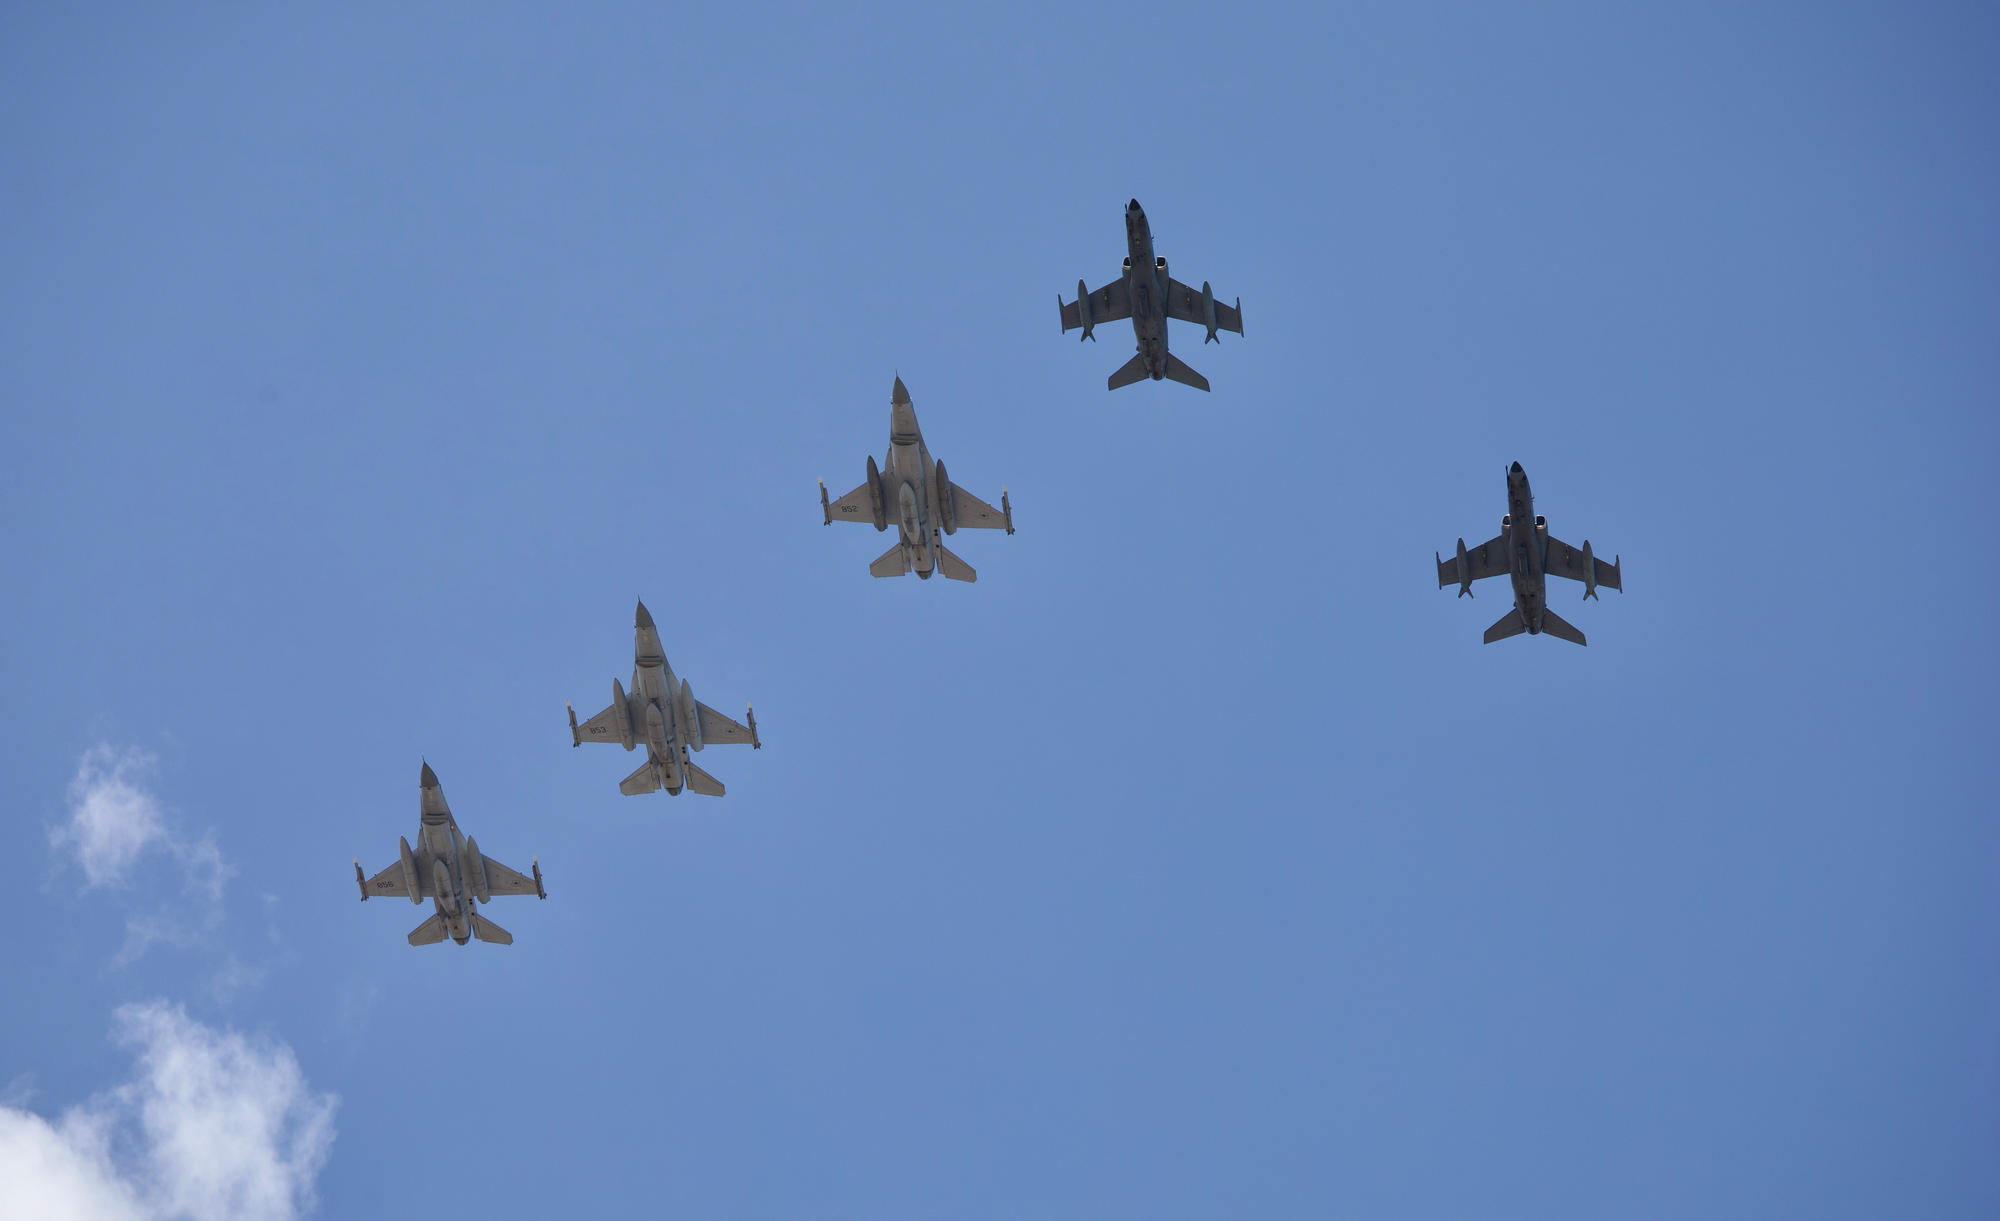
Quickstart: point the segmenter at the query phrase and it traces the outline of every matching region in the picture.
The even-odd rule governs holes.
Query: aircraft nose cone
[[[426,761],[423,765],[420,776],[420,787],[427,789],[437,788],[439,783],[435,774]]]
[[[1134,198],[1128,202],[1128,211],[1137,212],[1142,211],[1141,204]]]
[[[1519,476],[1524,474],[1524,470],[1520,463],[1517,461],[1512,464],[1509,473],[1514,476]]]
[[[898,375],[895,379],[892,391],[892,405],[907,406],[911,402],[906,389]]]
[[[655,627],[653,618],[643,603],[643,601],[639,601],[636,608],[635,617],[635,627],[642,629],[650,629]]]

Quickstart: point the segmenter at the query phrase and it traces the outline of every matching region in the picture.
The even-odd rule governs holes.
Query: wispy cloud
[[[121,751],[101,744],[84,753],[68,791],[68,818],[49,832],[50,845],[58,852],[72,852],[90,887],[116,887],[124,884],[138,859],[150,847],[168,840],[160,801],[138,782],[153,767],[154,757],[138,749]]]
[[[181,879],[181,896],[128,919],[126,939],[112,965],[129,966],[157,944],[191,949],[221,923],[224,886],[234,871],[216,844],[212,830],[193,837],[180,831],[149,784],[156,761],[148,752],[100,744],[84,753],[69,787],[65,819],[48,830],[49,843],[58,856],[73,861],[84,876],[86,889],[131,890],[146,857],[161,856],[177,865]]]
[[[0,1105],[0,1216],[157,1221],[193,1217],[233,1221],[288,1221],[312,1210],[315,1181],[332,1148],[337,1097],[311,1091],[289,1046],[204,1025],[173,1005],[157,1001],[121,1007],[116,1013],[116,1041],[136,1054],[133,1079],[52,1121],[14,1105]]]

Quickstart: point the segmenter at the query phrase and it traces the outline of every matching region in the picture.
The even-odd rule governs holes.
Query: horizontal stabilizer
[[[870,573],[877,577],[895,577],[905,575],[912,569],[903,543],[899,540],[896,544],[870,564]]]
[[[1518,609],[1511,609],[1485,632],[1484,643],[1490,643],[1525,632],[1527,627],[1524,620]]]
[[[441,942],[447,934],[445,923],[441,914],[433,914],[430,918],[419,925],[408,934],[408,942],[413,946],[417,946]]]
[[[1164,374],[1166,378],[1182,383],[1203,391],[1210,391],[1210,386],[1208,380],[1169,352],[1166,356]]]
[[[687,777],[687,790],[697,794],[717,797],[725,796],[725,788],[722,783],[690,761],[683,766]]]
[[[662,787],[659,780],[657,769],[650,759],[619,783],[620,791],[626,795],[643,795],[657,790]]]
[[[1581,646],[1586,645],[1586,639],[1582,632],[1558,616],[1553,610],[1544,608],[1543,614],[1542,629],[1544,633],[1572,642]]]
[[[975,582],[977,578],[976,570],[940,544],[937,548],[940,572],[948,579],[966,582]]]
[[[1136,355],[1108,378],[1108,388],[1114,390],[1144,380],[1150,376],[1143,355]]]
[[[472,933],[479,941],[510,946],[513,942],[513,936],[508,931],[475,912],[471,914]]]

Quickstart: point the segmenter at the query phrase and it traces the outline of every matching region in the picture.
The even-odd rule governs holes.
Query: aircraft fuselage
[[[1132,308],[1131,319],[1139,353],[1144,360],[1148,376],[1155,380],[1164,379],[1168,347],[1166,309],[1168,278],[1157,264],[1149,222],[1135,198],[1128,205],[1126,220],[1128,232],[1128,256],[1126,260],[1127,289]]]
[[[645,742],[649,760],[657,770],[661,784],[671,796],[680,794],[686,782],[683,766],[686,735],[682,731],[681,684],[667,660],[655,626],[647,618],[635,631],[635,665],[628,705],[634,736]]]
[[[912,404],[904,401],[892,403],[891,442],[881,474],[885,509],[891,521],[897,522],[902,543],[908,550],[914,572],[922,579],[929,579],[936,570],[935,547],[938,543],[939,516],[935,499],[934,464],[920,432]]]
[[[471,936],[469,906],[472,897],[463,882],[462,865],[464,842],[438,789],[425,789],[422,794],[422,809],[418,844],[413,854],[418,872],[432,886],[434,908],[452,938],[460,945],[467,944]]]
[[[1546,605],[1546,527],[1535,514],[1530,483],[1518,461],[1508,471],[1508,508],[1506,531],[1510,573],[1517,610],[1530,634],[1539,634],[1543,629],[1543,615]]]

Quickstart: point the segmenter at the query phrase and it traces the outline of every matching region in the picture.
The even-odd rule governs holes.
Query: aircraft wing
[[[410,898],[400,861],[396,861],[362,884],[367,897],[389,897]],[[424,872],[421,868],[418,872],[419,893],[418,898],[432,897],[432,891]]]
[[[498,862],[490,857],[483,857],[489,892],[494,895],[536,895],[542,893],[542,888],[536,879],[522,874]]]
[[[852,521],[873,524],[873,520],[868,485],[864,483],[826,507],[827,521]],[[821,492],[824,496],[824,484]]]
[[[1170,278],[1166,304],[1168,317],[1206,326],[1203,292]],[[1217,329],[1241,334],[1243,330],[1241,315],[1237,307],[1218,298],[1214,302]]]
[[[572,713],[574,743],[579,745],[586,742],[605,742],[623,745],[613,706],[608,707],[580,725],[575,725]]]
[[[739,723],[697,700],[696,707],[700,733],[704,745],[729,744],[748,744],[759,745],[754,728]]]
[[[996,509],[953,482],[950,488],[956,528],[999,528],[1012,530],[1010,513]]]
[[[1586,580],[1583,552],[1551,536],[1547,541],[1545,571],[1548,575],[1559,576],[1582,582]],[[1594,582],[1598,586],[1622,591],[1620,568],[1614,563],[1608,563],[1593,555],[1591,562],[1594,572]]]
[[[1088,294],[1091,324],[1128,319],[1132,314],[1132,305],[1126,280],[1119,278]],[[1083,325],[1078,302],[1070,302],[1061,305],[1062,331],[1077,329]]]
[[[1510,571],[1506,556],[1506,539],[1504,535],[1498,535],[1477,547],[1468,547],[1466,553],[1471,579],[1475,581],[1489,577],[1507,575]],[[1460,583],[1455,552],[1451,557],[1441,558],[1438,563],[1439,589],[1447,588]]]

